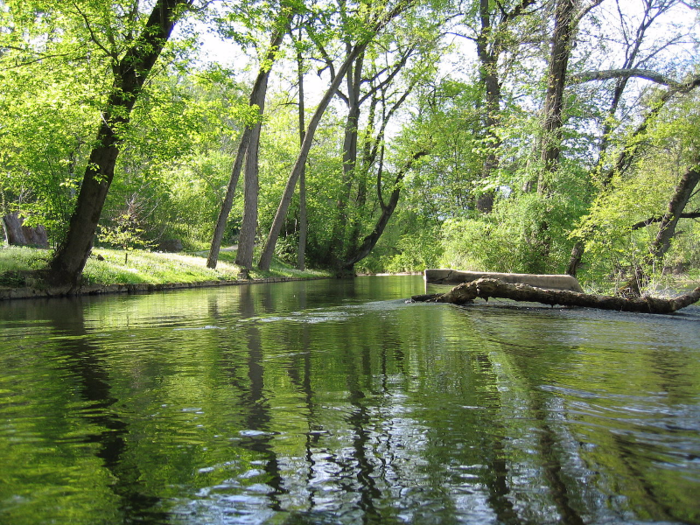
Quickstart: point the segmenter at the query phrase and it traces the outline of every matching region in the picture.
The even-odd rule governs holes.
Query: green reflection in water
[[[635,520],[699,523],[700,507],[695,497],[700,485],[699,313],[664,317],[519,307],[498,303],[460,309],[444,305],[404,304],[403,299],[422,290],[421,278],[364,278],[353,281],[318,281],[137,296],[0,304],[0,523],[616,523]]]

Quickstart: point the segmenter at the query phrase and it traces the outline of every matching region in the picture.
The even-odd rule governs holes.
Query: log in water
[[[517,301],[537,302],[549,305],[572,306],[632,312],[659,314],[669,314],[695,303],[700,299],[700,286],[689,293],[673,298],[658,298],[652,297],[630,298],[615,296],[606,296],[582,293],[566,290],[556,290],[539,288],[523,284],[512,284],[503,282],[497,279],[482,278],[475,281],[464,283],[443,294],[427,294],[413,296],[411,300],[421,302],[434,302],[458,304],[468,304],[478,297],[487,300],[491,297],[509,299]]]

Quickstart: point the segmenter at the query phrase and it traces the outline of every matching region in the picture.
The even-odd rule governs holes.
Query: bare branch
[[[577,27],[581,20],[593,9],[599,5],[604,1],[602,0],[592,0],[588,5],[581,9],[581,11],[576,15],[572,21],[572,27]]]
[[[571,75],[569,78],[571,84],[578,84],[593,81],[603,81],[613,79],[619,79],[640,78],[648,80],[659,84],[676,88],[680,87],[680,83],[660,73],[651,70],[633,68],[629,69],[616,69],[597,71],[592,71]]]

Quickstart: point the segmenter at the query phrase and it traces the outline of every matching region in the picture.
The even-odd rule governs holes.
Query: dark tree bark
[[[665,215],[660,217],[651,217],[633,224],[630,228],[633,231],[641,229],[649,226],[652,224],[663,222],[665,218]],[[695,212],[681,213],[679,216],[680,220],[686,218],[695,219],[700,218],[700,212],[696,211]]]
[[[385,203],[382,197],[381,182],[378,185],[378,195],[380,206],[382,211],[372,232],[366,236],[360,246],[341,263],[341,270],[351,271],[354,264],[367,257],[376,244],[383,233],[397,206],[400,195],[400,184],[408,171],[410,170],[414,162],[428,153],[425,150],[415,154],[397,175],[394,181],[392,192],[388,201]]]
[[[660,222],[659,230],[655,238],[650,247],[650,258],[660,263],[670,247],[671,240],[675,234],[677,224],[682,215],[685,208],[700,180],[700,157],[697,164],[686,172],[681,178],[668,205],[667,210]]]
[[[563,106],[563,95],[566,82],[566,73],[575,31],[574,21],[576,20],[577,0],[557,0],[555,11],[555,25],[552,40],[544,113],[545,117],[543,128],[543,140],[541,157],[543,166],[538,182],[538,193],[545,195],[548,191],[548,175],[557,170],[559,164]]]
[[[109,189],[114,177],[114,170],[120,147],[124,128],[129,124],[131,111],[140,94],[145,81],[171,34],[176,22],[176,16],[181,7],[191,5],[191,0],[157,0],[142,32],[134,41],[121,59],[114,58],[112,69],[114,78],[106,107],[102,113],[102,123],[99,129],[95,146],[91,152],[78,197],[66,237],[60,245],[51,262],[49,280],[56,285],[77,285],[91,250],[96,230]]]
[[[486,96],[486,121],[487,147],[488,151],[484,160],[481,176],[485,181],[499,167],[499,160],[497,152],[500,146],[500,140],[495,130],[499,123],[501,96],[501,82],[498,69],[498,63],[501,53],[505,48],[505,38],[510,25],[515,19],[523,14],[527,8],[533,5],[536,0],[522,0],[510,11],[505,11],[499,3],[500,21],[496,14],[492,12],[492,3],[488,0],[479,0],[479,17],[481,26],[476,38],[477,53],[480,64],[479,77],[484,87]],[[482,193],[477,199],[476,206],[477,210],[483,213],[490,213],[493,207],[494,199],[493,191]]]
[[[470,303],[478,297],[487,300],[491,297],[511,299],[516,301],[537,302],[549,305],[573,306],[622,311],[658,314],[669,314],[695,303],[700,300],[700,287],[687,294],[671,299],[654,298],[650,297],[638,298],[630,298],[594,295],[564,290],[549,290],[522,284],[509,284],[493,279],[481,279],[467,283],[461,284],[444,294],[419,295],[412,297],[412,301],[425,302],[435,302],[457,304],[461,305]]]
[[[344,132],[343,151],[343,169],[342,192],[336,203],[337,215],[331,236],[335,243],[328,248],[335,249],[335,253],[331,253],[331,258],[335,259],[341,257],[344,249],[348,224],[347,208],[350,200],[352,189],[356,176],[358,149],[358,141],[360,110],[360,97],[364,59],[364,53],[361,53],[351,65],[346,73],[346,83],[347,95],[342,97],[345,101],[348,107]]]

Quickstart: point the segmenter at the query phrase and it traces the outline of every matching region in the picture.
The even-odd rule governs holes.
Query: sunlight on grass
[[[130,252],[128,265],[124,265],[123,251],[99,248],[93,251],[93,255],[89,259],[84,272],[84,279],[91,284],[130,284],[147,283],[154,284],[177,283],[192,283],[225,280],[235,280],[240,270],[236,265],[225,263],[219,263],[214,271],[206,267],[206,259],[202,257],[166,253],[158,253],[134,250]],[[105,260],[97,260],[99,255]]]
[[[87,262],[83,274],[84,283],[94,285],[127,284],[143,284],[196,283],[218,281],[236,281],[241,270],[235,263],[235,252],[222,252],[215,270],[206,267],[206,253],[193,255],[154,252],[135,250],[129,252],[128,264],[124,264],[124,250],[95,248]],[[30,248],[0,246],[0,286],[15,287],[23,286],[24,272],[46,269],[51,256],[52,251]],[[327,273],[319,271],[299,271],[276,261],[271,270],[266,272],[255,270],[250,271],[250,278],[257,279],[276,277],[293,277],[302,278],[327,277]]]
[[[47,265],[51,255],[51,250],[24,247],[4,246],[0,248],[0,273],[15,271],[26,271],[44,269]]]

